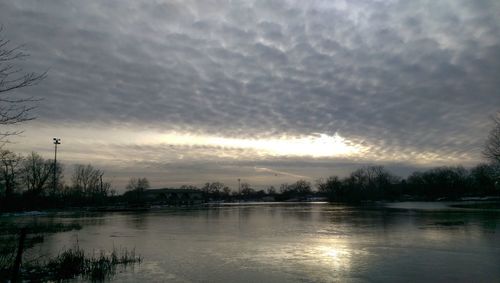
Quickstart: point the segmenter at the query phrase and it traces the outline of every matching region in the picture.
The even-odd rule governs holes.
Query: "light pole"
[[[241,181],[239,177],[238,179],[238,202],[240,202],[241,196],[241,186],[240,181]]]
[[[53,180],[54,190],[54,194],[57,190],[57,184],[56,180],[57,172],[57,145],[61,144],[61,139],[56,137],[54,137],[53,140],[53,142],[55,146],[54,164]]]

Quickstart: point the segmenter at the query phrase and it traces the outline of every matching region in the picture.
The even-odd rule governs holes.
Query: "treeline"
[[[317,181],[318,192],[332,201],[353,201],[376,200],[406,200],[410,199],[431,200],[457,199],[461,197],[474,196],[488,196],[499,195],[500,185],[500,164],[480,164],[469,170],[461,166],[453,167],[439,167],[423,171],[414,172],[405,179],[396,176],[381,166],[370,166],[357,169],[348,176],[342,179],[336,176],[332,176],[325,180]]]
[[[368,166],[357,169],[344,178],[333,176],[312,183],[302,179],[290,184],[281,184],[278,189],[272,186],[262,189],[253,188],[249,183],[243,182],[237,189],[232,189],[220,182],[207,183],[200,187],[192,186],[183,186],[178,189],[201,191],[204,201],[296,201],[313,200],[321,198],[339,202],[354,202],[388,200],[449,200],[472,196],[500,196],[500,163],[494,162],[490,164],[480,164],[470,169],[459,166],[455,167],[440,167],[412,173],[406,178],[400,178],[381,166]],[[147,178],[131,178],[126,188],[128,193],[118,197],[110,182],[106,180],[104,171],[90,165],[74,165],[69,185],[64,182],[64,167],[50,159],[45,159],[36,152],[23,156],[7,150],[0,150],[0,211],[25,210],[110,205],[116,204],[125,205],[146,204],[146,191],[150,187]]]
[[[312,200],[320,198],[325,198],[331,201],[346,202],[374,201],[383,200],[452,200],[466,197],[500,196],[500,164],[480,164],[470,169],[459,166],[455,167],[439,167],[423,171],[414,172],[405,179],[393,174],[382,166],[368,166],[357,169],[344,178],[333,176],[326,179],[319,179],[314,184],[303,179],[291,184],[281,184],[278,190],[272,186],[265,189],[254,189],[247,183],[242,183],[238,191],[233,191],[220,182],[207,183],[199,189],[202,191],[206,201],[263,200],[290,201],[297,201]],[[198,189],[197,187],[189,186],[190,189]]]
[[[0,210],[6,211],[57,208],[72,206],[95,205],[103,204],[109,202],[109,197],[115,194],[111,187],[111,183],[104,180],[104,171],[90,165],[75,165],[74,169],[71,176],[71,184],[65,184],[64,179],[64,169],[61,163],[54,163],[54,160],[44,159],[40,154],[33,152],[25,156],[13,152],[8,150],[0,150]]]

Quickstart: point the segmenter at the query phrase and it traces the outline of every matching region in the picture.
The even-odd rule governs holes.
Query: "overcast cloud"
[[[222,180],[233,185],[237,176],[259,185],[336,174],[342,175],[360,164],[381,163],[402,174],[417,167],[461,164],[470,165],[481,160],[480,151],[492,122],[488,118],[500,109],[500,1],[398,1],[394,0],[306,1],[36,1],[4,0],[0,4],[0,22],[4,27],[3,36],[16,43],[23,43],[31,55],[22,65],[29,71],[49,71],[48,78],[36,87],[22,90],[22,94],[42,97],[35,122],[24,125],[26,135],[17,139],[14,149],[26,152],[37,150],[50,157],[52,136],[57,135],[63,139],[61,156],[67,164],[92,162],[111,171],[119,187],[129,176],[148,175],[156,186]],[[265,154],[249,147],[177,144],[154,137],[173,133],[247,140],[338,136],[360,150],[349,156],[314,157]]]

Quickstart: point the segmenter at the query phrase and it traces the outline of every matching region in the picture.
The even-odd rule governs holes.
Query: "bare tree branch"
[[[0,147],[7,142],[9,136],[18,135],[23,131],[13,130],[6,130],[4,126],[7,126],[29,121],[37,118],[31,114],[36,107],[35,105],[40,99],[32,97],[21,97],[15,90],[36,85],[47,76],[47,72],[40,73],[30,72],[25,72],[22,68],[16,67],[16,63],[30,56],[22,51],[24,45],[11,46],[11,41],[2,37],[3,26],[0,26],[0,127],[3,126],[0,130]]]
[[[494,123],[494,127],[493,128],[490,132],[485,145],[483,152],[484,157],[495,163],[500,163],[500,113],[497,113],[497,116],[492,119]]]

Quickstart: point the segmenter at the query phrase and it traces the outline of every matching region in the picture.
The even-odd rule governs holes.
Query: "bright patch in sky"
[[[359,146],[353,144],[346,139],[337,134],[330,136],[325,134],[321,134],[299,137],[261,138],[250,139],[236,138],[183,134],[166,134],[160,136],[157,142],[173,145],[190,146],[204,146],[219,147],[231,149],[236,149],[255,150],[259,155],[282,156],[299,156],[322,157],[334,157],[347,156],[359,153],[363,149]]]

